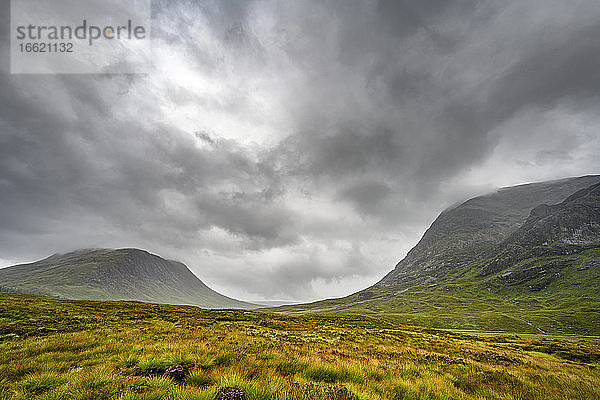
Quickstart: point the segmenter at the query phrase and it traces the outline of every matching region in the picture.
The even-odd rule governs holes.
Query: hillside
[[[138,249],[96,249],[75,251],[71,253],[54,255],[36,262],[0,269],[0,289],[4,291],[42,294],[56,297],[73,299],[112,300],[132,300],[172,304],[186,304],[209,308],[252,308],[254,305],[229,298],[218,293],[208,287],[199,279],[182,263],[165,259]]]
[[[495,193],[478,197],[468,200],[457,207],[444,210],[426,232],[421,240],[395,268],[373,288],[396,286],[408,282],[412,285],[414,280],[426,280],[430,277],[461,266],[467,266],[507,238],[525,223],[532,209],[541,204],[558,204],[574,193],[600,181],[600,176],[586,176],[587,177],[574,178],[515,186],[501,189]]]
[[[600,300],[597,295],[600,279],[599,176],[588,176],[504,188],[492,194],[474,198],[441,213],[418,243],[396,267],[379,282],[369,288],[345,298],[328,300],[305,305],[282,307],[277,310],[287,312],[357,312],[383,316],[404,322],[436,327],[463,330],[491,330],[525,332],[600,334]]]

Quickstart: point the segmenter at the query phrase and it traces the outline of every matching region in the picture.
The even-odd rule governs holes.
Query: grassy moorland
[[[0,295],[0,399],[360,399],[600,399],[600,345],[598,341],[560,338],[505,336],[474,336],[405,326],[359,315],[322,315],[288,316],[245,311],[207,311],[192,307],[122,302],[65,301],[26,295]]]

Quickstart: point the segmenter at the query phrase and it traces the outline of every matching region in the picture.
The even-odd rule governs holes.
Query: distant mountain
[[[130,300],[171,304],[181,304],[194,305],[206,308],[255,308],[256,305],[232,299],[218,293],[208,287],[199,279],[182,263],[165,259],[142,250],[129,248],[127,249],[103,249],[81,250],[65,254],[57,254],[33,263],[14,266],[0,269],[0,290],[27,293],[33,293],[71,299],[116,300]]]
[[[303,305],[280,307],[281,312],[356,312],[381,315],[406,322],[442,328],[509,331],[600,334],[600,176],[595,175],[508,187],[491,194],[477,197],[442,212],[425,233],[417,245],[379,282],[369,288],[347,297]]]
[[[293,301],[287,300],[289,301],[281,300],[261,300],[256,302],[258,304],[265,307],[275,307],[279,306],[288,305],[298,304],[301,303],[297,301]]]

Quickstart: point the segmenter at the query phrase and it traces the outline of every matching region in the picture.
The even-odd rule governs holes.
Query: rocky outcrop
[[[527,258],[567,255],[581,251],[583,245],[589,245],[594,246],[600,242],[600,184],[596,184],[578,191],[559,204],[553,205],[542,204],[532,209],[525,223],[505,240],[487,254],[491,260],[483,271],[482,275],[489,275]]]

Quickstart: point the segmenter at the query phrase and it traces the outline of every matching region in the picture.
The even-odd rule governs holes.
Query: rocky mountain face
[[[183,263],[167,260],[139,249],[95,249],[75,251],[71,253],[54,255],[36,262],[0,269],[0,290],[41,294],[71,299],[112,300],[132,300],[172,304],[184,304],[195,305],[207,308],[253,308],[254,305],[229,298],[212,290],[199,279]]]
[[[519,246],[523,248],[550,244],[559,241],[572,244],[585,244],[597,242],[600,237],[600,184],[596,184],[581,190],[570,196],[560,204],[554,205],[541,204],[533,209],[525,223],[505,241],[504,247],[513,246]]]
[[[593,247],[600,243],[600,184],[595,184],[578,191],[560,203],[555,205],[542,204],[532,209],[529,216],[524,224],[487,255],[491,260],[483,271],[483,275],[497,272],[507,266],[532,257],[546,257],[568,255],[580,252],[582,248]]]
[[[419,282],[432,281],[437,277],[457,268],[468,266],[486,256],[512,235],[517,235],[526,222],[532,220],[531,214],[540,215],[549,210],[557,210],[551,206],[560,203],[568,197],[595,184],[600,183],[600,176],[596,175],[523,185],[501,189],[494,193],[470,199],[456,207],[450,208],[442,212],[425,233],[422,239],[394,269],[372,288],[380,288],[390,286],[409,286]],[[545,219],[548,227],[555,220]],[[586,217],[582,214],[577,221]],[[527,247],[531,244],[522,243]]]

